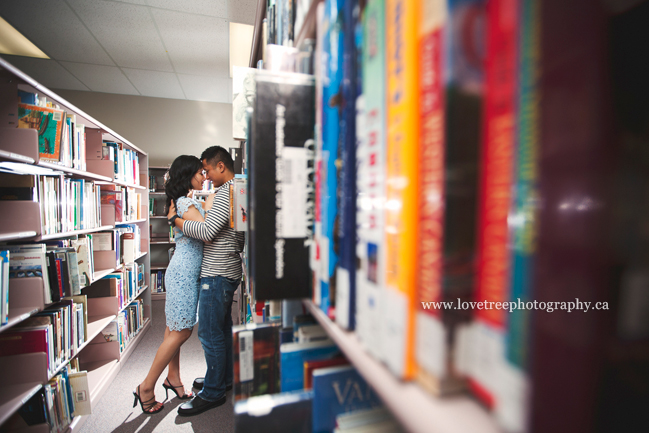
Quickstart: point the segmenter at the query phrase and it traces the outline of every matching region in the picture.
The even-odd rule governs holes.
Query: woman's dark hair
[[[197,172],[203,169],[203,165],[197,157],[189,155],[181,155],[174,160],[168,172],[168,176],[165,182],[165,192],[167,196],[166,204],[168,210],[172,200],[175,202],[179,198],[187,195],[192,188],[192,179]]]

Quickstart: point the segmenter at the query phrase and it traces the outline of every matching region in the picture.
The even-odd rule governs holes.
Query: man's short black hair
[[[223,162],[225,166],[230,172],[234,173],[234,163],[232,158],[230,154],[227,150],[220,146],[213,146],[208,148],[202,153],[201,157],[201,161],[205,160],[210,166],[215,167],[219,162]]]

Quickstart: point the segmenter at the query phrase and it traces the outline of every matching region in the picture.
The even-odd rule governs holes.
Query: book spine
[[[324,76],[323,101],[323,128],[322,132],[323,138],[322,162],[320,190],[321,204],[322,235],[320,239],[320,257],[322,262],[321,285],[321,298],[320,307],[327,314],[331,314],[335,304],[336,270],[338,263],[338,250],[335,238],[337,234],[335,228],[339,221],[339,202],[337,194],[338,188],[338,173],[336,162],[339,158],[340,124],[342,108],[342,97],[340,93],[342,77],[343,43],[343,34],[338,14],[343,12],[338,8],[338,0],[329,0],[325,2],[324,41],[325,64],[323,70]]]
[[[336,270],[336,322],[345,329],[353,330],[355,326],[356,276],[356,129],[356,107],[357,87],[356,72],[357,68],[356,35],[356,28],[358,13],[358,0],[347,0],[344,4],[343,12],[344,24],[344,39],[342,93],[343,100],[347,101],[343,106],[342,110],[340,159],[342,163],[339,185],[340,207],[338,231],[339,245],[339,265]]]
[[[509,281],[510,263],[508,217],[511,204],[511,197],[516,116],[515,108],[518,0],[495,0],[490,2],[487,11],[487,51],[485,69],[484,129],[483,133],[480,190],[478,209],[478,240],[477,301],[505,302],[509,299]],[[490,406],[497,404],[497,375],[493,368],[498,368],[504,364],[506,311],[495,309],[476,310],[475,315],[479,326],[484,332],[479,332],[480,347],[489,347],[482,355],[496,357],[489,362],[481,363],[472,374],[471,386],[475,394]]]
[[[418,231],[417,293],[416,340],[415,355],[417,366],[417,380],[427,388],[439,390],[438,381],[447,374],[447,339],[442,317],[444,313],[441,309],[431,308],[431,303],[443,301],[442,275],[443,271],[443,233],[445,202],[445,148],[445,113],[444,109],[445,101],[443,77],[444,28],[446,17],[446,0],[421,0],[421,9],[419,35],[420,70],[419,75],[419,92],[421,101],[419,105],[420,127],[419,141],[420,177]]]
[[[386,216],[386,281],[384,345],[386,363],[401,378],[412,378],[414,373],[413,350],[414,331],[415,275],[417,259],[417,232],[418,216],[419,160],[418,144],[419,136],[419,94],[418,90],[419,56],[417,34],[420,6],[418,0],[388,0],[386,9],[387,57],[387,87]]]

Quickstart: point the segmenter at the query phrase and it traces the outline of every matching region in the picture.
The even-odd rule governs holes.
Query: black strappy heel
[[[163,383],[163,386],[166,392],[166,399],[168,399],[168,391],[170,390],[174,392],[179,399],[183,400],[187,400],[193,398],[193,393],[185,394],[181,396],[177,391],[176,388],[181,388],[185,389],[183,385],[175,386],[171,385],[171,384],[168,378],[167,377]]]
[[[139,394],[140,392],[140,388],[138,384],[137,392],[133,392],[134,398],[135,396],[133,407],[135,408],[139,400],[140,405],[144,414],[154,414],[159,412],[164,409],[164,404],[155,401],[155,396],[148,400],[143,402]],[[157,404],[162,405],[156,410],[151,410]],[[153,401],[153,403],[150,402]]]

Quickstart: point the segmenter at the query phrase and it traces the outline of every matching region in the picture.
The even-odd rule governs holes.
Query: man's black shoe
[[[196,378],[193,383],[193,388],[198,390],[202,390],[204,382],[204,378]],[[232,389],[233,385],[231,384],[227,385],[226,386],[226,391],[230,391]]]
[[[199,396],[196,396],[191,400],[181,405],[178,409],[178,414],[181,416],[191,416],[199,414],[204,412],[210,409],[218,407],[222,405],[226,402],[226,396],[224,395],[219,399],[213,402],[211,402],[204,400]]]

